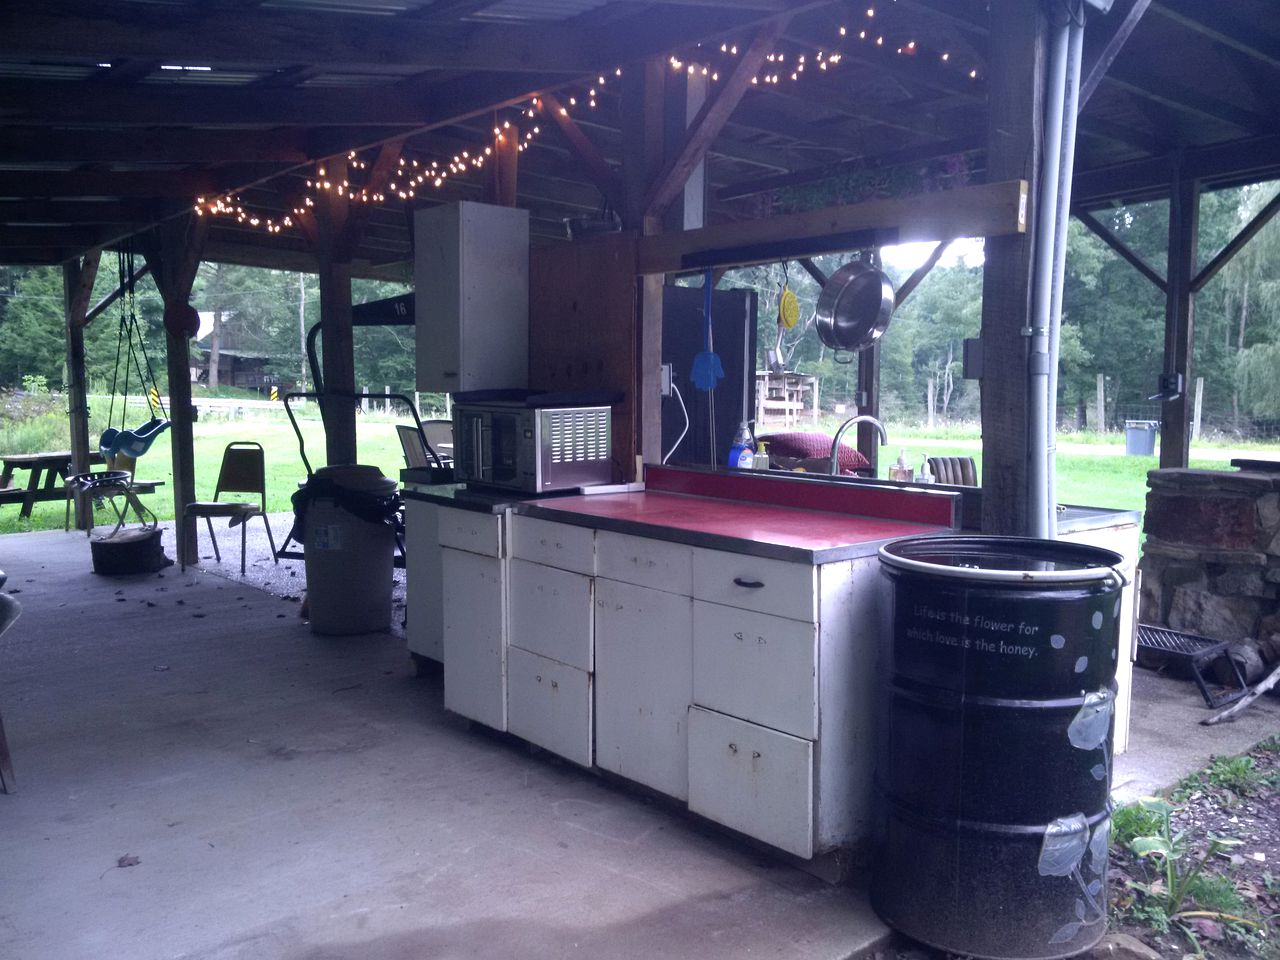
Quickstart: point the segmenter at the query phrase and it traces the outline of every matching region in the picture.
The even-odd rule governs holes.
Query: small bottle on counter
[[[919,483],[926,484],[934,483],[936,479],[930,467],[927,452],[923,456],[917,480]]]
[[[896,463],[890,467],[889,475],[889,479],[893,481],[910,482],[913,478],[913,470],[906,464],[905,457],[905,449],[902,449]]]
[[[770,461],[766,443],[762,441],[757,441],[758,447],[754,455],[752,466],[754,470],[770,470]]]

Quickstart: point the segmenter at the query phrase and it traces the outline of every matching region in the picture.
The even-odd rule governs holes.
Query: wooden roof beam
[[[59,199],[81,197],[98,197],[128,199],[181,199],[192,201],[198,195],[217,194],[277,173],[278,167],[249,164],[245,165],[229,165],[214,171],[105,173],[95,171],[39,172],[0,171],[0,198],[42,198]]]
[[[328,70],[358,72],[392,63],[416,70],[464,70],[579,75],[629,62],[758,22],[762,16],[786,16],[787,10],[819,7],[827,0],[744,11],[739,4],[691,7],[678,18],[637,15],[603,36],[568,24],[452,24],[438,20],[403,17],[394,19],[359,14],[255,8],[239,10],[233,17],[209,4],[148,5],[143,13],[133,4],[103,4],[85,0],[44,0],[38,4],[0,7],[0,34],[10,55],[40,59],[83,56],[87,45],[103,52],[104,59],[162,59],[165,63],[275,67],[298,62],[302,50],[310,63],[324,64]]]
[[[565,139],[578,163],[615,210],[621,209],[622,195],[622,181],[620,176],[607,162],[603,154],[587,136],[579,125],[568,113],[553,93],[543,93],[541,99],[545,106],[544,115],[550,119]]]
[[[51,129],[16,126],[7,129],[0,143],[0,164],[40,163],[129,163],[141,161],[164,163],[195,163],[199,164],[257,162],[296,164],[309,160],[306,137],[297,130],[198,130],[175,128],[124,131],[117,129]]]
[[[1154,78],[1147,74],[1138,72],[1124,60],[1120,58],[1103,77],[1103,81],[1142,99],[1158,103],[1183,113],[1234,126],[1246,132],[1257,134],[1269,131],[1273,125],[1271,119],[1263,114],[1199,91],[1184,84],[1164,78]]]
[[[712,97],[707,100],[689,125],[683,142],[650,186],[643,205],[645,218],[658,218],[681,192],[695,169],[704,158],[711,144],[723,129],[749,89],[773,48],[785,31],[789,18],[778,18],[759,28],[737,62]]]
[[[1189,3],[1184,0],[1157,0],[1152,9],[1162,16],[1222,46],[1241,52],[1273,68],[1280,67],[1280,38],[1275,31],[1266,29],[1267,23],[1247,22],[1235,18],[1220,5],[1197,0]]]
[[[1087,103],[1118,56],[1151,4],[1151,0],[1119,0],[1105,18],[1091,17],[1089,22],[1093,25],[1093,29],[1086,28],[1085,35],[1086,50],[1081,73],[1081,87],[1079,95],[1079,110],[1083,111]],[[1101,41],[1094,42],[1099,30],[1101,31]]]

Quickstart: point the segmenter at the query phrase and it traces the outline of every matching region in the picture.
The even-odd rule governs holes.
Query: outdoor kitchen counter
[[[642,492],[588,494],[516,503],[513,513],[549,521],[754,556],[817,565],[875,555],[881,544],[900,537],[947,533],[958,529],[959,499],[955,493],[837,486],[788,475],[648,466],[645,473],[646,489]]]
[[[515,514],[590,528],[775,559],[820,564],[873,555],[884,542],[901,537],[951,532],[950,525],[920,523],[682,494],[648,492],[575,496],[546,501],[527,501],[514,505]]]

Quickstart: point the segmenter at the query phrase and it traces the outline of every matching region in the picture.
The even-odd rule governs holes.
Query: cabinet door
[[[649,588],[600,579],[596,585],[596,765],[684,801],[688,796],[688,712],[692,691],[692,599]]]
[[[508,719],[510,732],[583,766],[592,765],[592,677],[584,671],[513,647],[508,649]]]
[[[509,644],[588,672],[593,669],[593,635],[592,578],[539,564],[517,559],[510,561],[510,611]]]
[[[442,549],[443,593],[444,704],[447,709],[498,730],[506,730],[506,625],[507,615],[505,573],[505,561],[452,549]]]
[[[438,534],[438,507],[433,504],[406,499],[406,562],[407,646],[411,652],[439,661],[443,659],[443,574]]]
[[[698,704],[807,739],[818,738],[817,625],[697,600],[694,605],[693,700]]]
[[[696,707],[690,709],[689,734],[689,808],[698,814],[801,857],[810,858],[813,854],[813,743],[731,717]]]

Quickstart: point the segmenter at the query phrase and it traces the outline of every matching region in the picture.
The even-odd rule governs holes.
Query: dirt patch
[[[1199,861],[1208,850],[1211,838],[1231,838],[1240,844],[1217,852],[1207,860],[1189,901],[1182,906],[1184,916],[1162,931],[1165,922],[1154,902],[1167,887],[1156,860],[1138,857],[1126,848],[1114,843],[1111,852],[1112,929],[1132,935],[1171,960],[1179,960],[1198,948],[1215,960],[1242,958],[1280,958],[1280,738],[1274,738],[1243,757],[1215,759],[1209,768],[1183,781],[1168,794],[1174,806],[1171,821],[1174,835],[1183,834],[1188,850],[1183,863]],[[1236,922],[1221,915],[1248,922]]]

